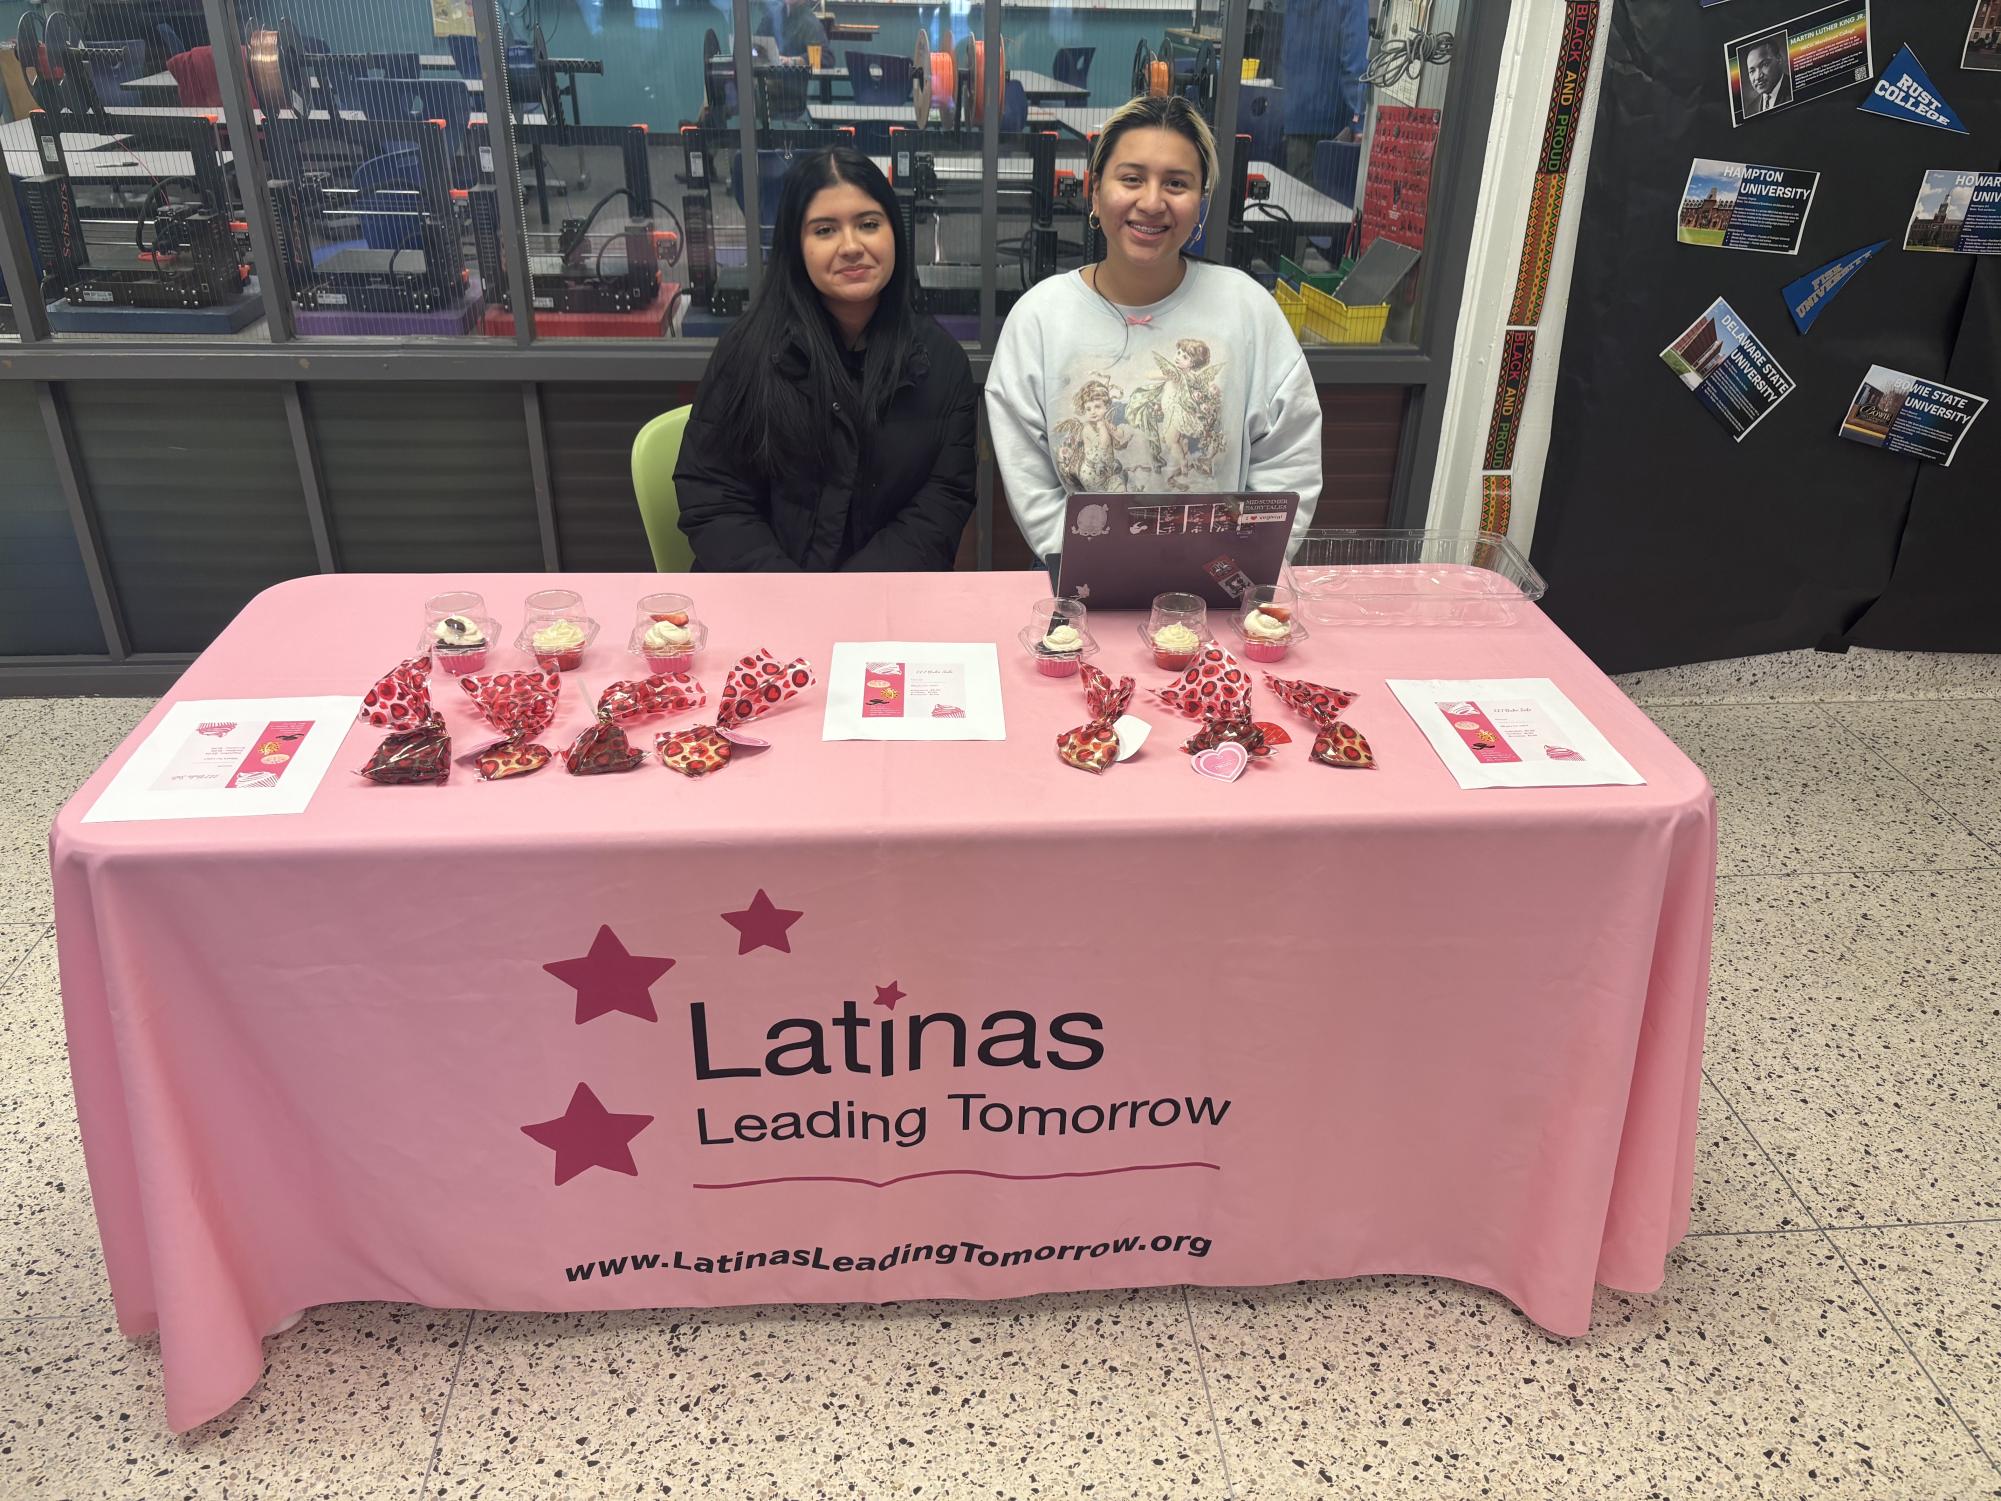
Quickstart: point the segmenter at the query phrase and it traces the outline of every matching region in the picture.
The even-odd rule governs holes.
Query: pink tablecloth
[[[357,725],[308,812],[297,817],[83,825],[121,750],[60,814],[52,837],[62,980],[79,1114],[117,1313],[128,1334],[160,1329],[169,1422],[182,1430],[227,1410],[259,1379],[262,1334],[302,1306],[355,1299],[511,1310],[1007,1296],[1047,1290],[1185,1283],[1243,1285],[1388,1272],[1451,1276],[1499,1290],[1551,1331],[1584,1334],[1595,1283],[1649,1291],[1687,1225],[1714,878],[1714,803],[1702,775],[1536,610],[1511,627],[1322,630],[1286,670],[1362,693],[1348,717],[1379,754],[1374,773],[1310,765],[1301,738],[1232,785],[1195,777],[1177,746],[1186,726],[1155,706],[1149,747],[1099,779],[1061,765],[1052,739],[1083,719],[1078,681],[1040,678],[1012,644],[1037,578],[957,575],[693,579],[715,639],[703,673],[754,646],[826,664],[834,639],[1002,640],[1009,739],[950,745],[822,743],[819,688],[762,723],[773,748],[696,782],[653,765],[622,775],[379,788],[352,775],[382,734]],[[407,650],[422,598],[455,583],[481,588],[505,617],[544,579],[351,576],[297,580],[260,595],[176,687],[174,698],[358,692]],[[1385,677],[1552,677],[1648,779],[1646,787],[1462,792],[1384,686]],[[573,578],[617,638],[647,576]],[[1104,620],[1105,666],[1161,684],[1125,621]],[[450,684],[443,690],[461,751],[483,742]],[[576,677],[594,694],[627,660],[604,653]],[[585,723],[570,697],[551,745]]]

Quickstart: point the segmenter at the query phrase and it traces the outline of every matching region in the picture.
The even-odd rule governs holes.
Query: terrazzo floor
[[[1590,1336],[1569,1342],[1542,1335],[1497,1295],[1443,1280],[1383,1278],[1249,1290],[1161,1289],[1004,1302],[519,1316],[379,1305],[322,1306],[268,1345],[263,1383],[225,1417],[178,1439],[165,1429],[155,1347],[115,1332],[68,1093],[44,839],[54,809],[148,707],[144,700],[0,701],[0,1425],[0,1497],[1135,1497],[1894,1497],[2001,1497],[2001,710],[2001,657],[1786,656],[1634,676],[1623,683],[1714,780],[1722,806],[1720,895],[1692,1230],[1653,1296],[1600,1292]]]

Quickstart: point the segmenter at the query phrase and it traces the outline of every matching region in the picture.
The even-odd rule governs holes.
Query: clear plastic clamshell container
[[[1543,597],[1546,582],[1506,537],[1491,532],[1408,529],[1325,529],[1305,532],[1288,569],[1306,618],[1316,625],[1507,625],[1519,617],[1523,606]]]

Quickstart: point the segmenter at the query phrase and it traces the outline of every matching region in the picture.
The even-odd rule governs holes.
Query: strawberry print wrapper
[[[737,745],[755,746],[749,738],[730,739],[737,727],[785,703],[813,685],[816,680],[812,667],[803,658],[782,664],[763,649],[740,658],[728,671],[719,700],[719,709],[715,725],[665,731],[656,738],[655,749],[663,765],[687,777],[701,777],[727,766]]]
[[[597,705],[597,719],[580,734],[564,754],[566,770],[575,776],[630,772],[644,763],[649,752],[630,743],[625,726],[660,715],[700,707],[708,700],[704,687],[686,673],[668,673],[615,682],[603,690]]]
[[[399,731],[410,730],[422,725],[433,716],[428,681],[432,661],[426,656],[404,661],[377,681],[364,696],[358,717],[362,722]]]
[[[600,696],[597,711],[600,718],[626,725],[659,715],[702,707],[707,701],[706,689],[689,673],[656,673],[645,678],[619,681],[608,686]]]
[[[1238,712],[1248,712],[1253,686],[1251,677],[1226,648],[1211,641],[1196,657],[1187,669],[1168,687],[1153,690],[1155,698],[1166,707],[1186,717],[1203,719],[1235,717]]]
[[[1093,774],[1101,774],[1115,762],[1120,745],[1113,725],[1128,709],[1135,691],[1135,680],[1128,675],[1115,682],[1101,670],[1087,662],[1081,665],[1080,673],[1084,686],[1089,722],[1059,734],[1056,743],[1057,753],[1066,764]]]
[[[1302,681],[1281,679],[1267,673],[1264,678],[1267,688],[1316,728],[1316,737],[1309,759],[1339,769],[1375,769],[1376,763],[1366,739],[1339,718],[1340,713],[1355,701],[1357,694]]]
[[[631,744],[623,727],[609,718],[600,718],[582,732],[567,750],[564,757],[566,769],[571,775],[591,775],[628,772],[645,763],[648,752]]]
[[[495,780],[532,773],[541,769],[553,759],[551,752],[543,746],[521,740],[503,740],[477,752],[475,763],[481,780]]]
[[[555,716],[561,683],[560,673],[540,671],[523,671],[488,675],[467,675],[457,680],[490,725],[504,738],[477,753],[476,763],[481,780],[494,780],[529,774],[541,769],[553,759],[552,752],[532,740],[550,726]]]
[[[1155,697],[1174,712],[1204,721],[1203,727],[1182,746],[1191,755],[1228,743],[1240,743],[1251,759],[1267,758],[1275,747],[1290,740],[1279,728],[1252,720],[1253,679],[1227,648],[1213,642],[1207,644],[1185,671],[1167,688],[1154,690]]]
[[[729,670],[720,696],[717,723],[724,728],[731,728],[769,711],[811,687],[816,681],[813,669],[802,657],[784,665],[779,663],[766,651],[761,649],[742,658]]]
[[[656,740],[656,751],[663,765],[687,777],[699,777],[719,770],[731,760],[733,744],[714,726],[695,726],[663,732]]]
[[[1376,763],[1367,741],[1349,725],[1338,721],[1321,728],[1316,737],[1309,759],[1340,769],[1375,769]]]
[[[1316,725],[1335,722],[1341,713],[1356,701],[1358,695],[1352,692],[1297,680],[1283,679],[1268,673],[1263,678],[1266,688],[1308,722]]]
[[[467,675],[457,680],[490,725],[509,742],[530,739],[548,728],[555,716],[561,683],[560,673],[539,671],[522,671],[483,675]]]
[[[385,738],[359,774],[376,782],[391,785],[431,782],[442,784],[449,780],[451,764],[451,740],[442,717],[432,713],[423,723],[393,733]]]

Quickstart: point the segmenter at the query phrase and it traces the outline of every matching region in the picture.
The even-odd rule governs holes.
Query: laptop
[[[1248,588],[1278,583],[1299,502],[1296,493],[1169,493],[1153,494],[1073,494],[1068,496],[1062,549],[1055,568],[1057,597],[1077,598],[1093,609],[1146,609],[1160,592],[1192,592],[1219,608],[1233,608]]]

